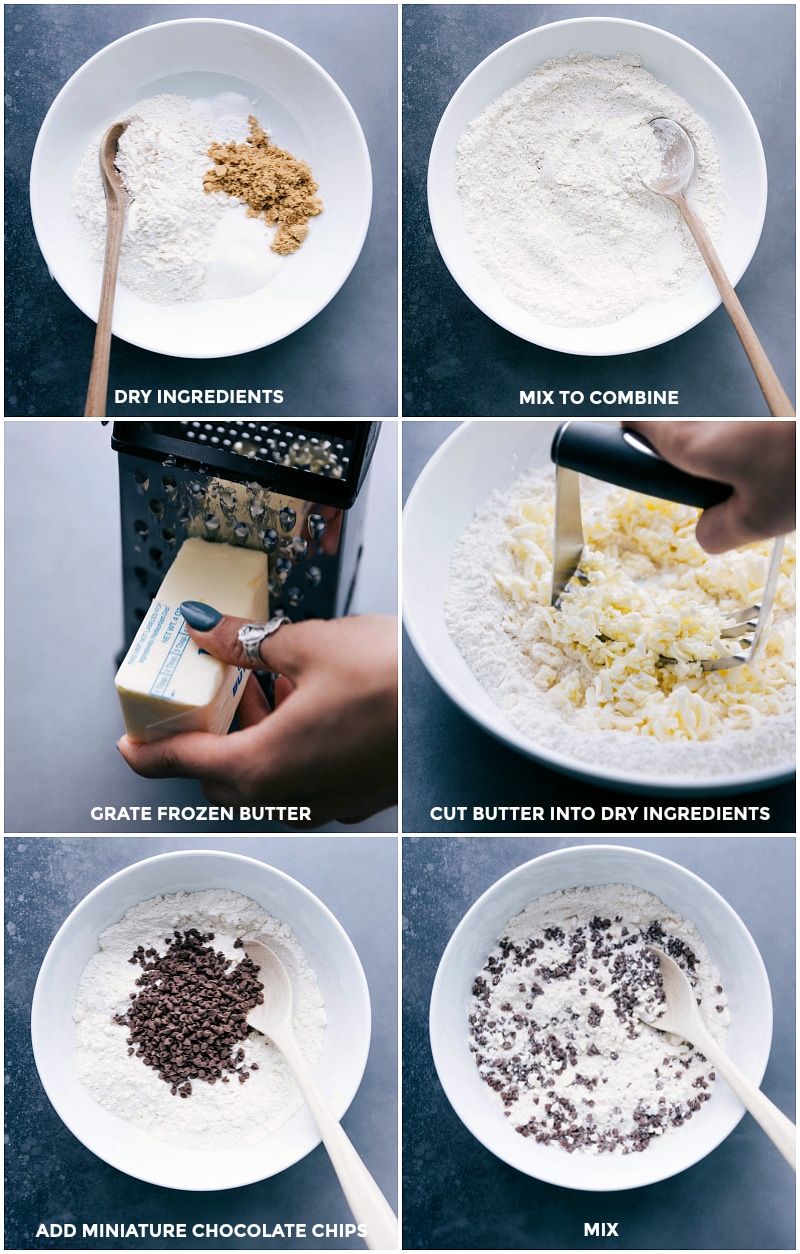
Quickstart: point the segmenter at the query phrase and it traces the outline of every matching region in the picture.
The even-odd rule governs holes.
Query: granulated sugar
[[[549,606],[552,543],[553,471],[548,468],[524,474],[506,493],[494,493],[476,513],[475,520],[454,548],[445,607],[446,626],[477,680],[528,742],[586,766],[606,762],[632,776],[716,778],[794,762],[794,541],[787,540],[773,619],[757,664],[702,674],[697,658],[736,647],[717,638],[724,613],[720,606],[751,604],[763,582],[770,546],[760,545],[710,558],[694,542],[695,510],[630,494],[604,483],[581,478],[586,545],[581,566],[591,580],[586,588],[576,583],[556,610]],[[665,666],[661,654],[679,659]]]
[[[640,308],[671,300],[705,274],[705,266],[675,205],[649,190],[642,181],[657,176],[661,153],[648,123],[656,117],[671,117],[689,132],[696,150],[695,200],[709,233],[716,234],[720,185],[718,160],[712,132],[686,101],[643,69],[641,57],[627,52],[605,58],[573,52],[568,58],[547,62],[488,106],[459,140],[456,177],[464,208],[465,226],[475,258],[509,299],[549,324],[566,327],[610,325]]]
[[[691,1044],[647,1026],[638,1017],[656,1020],[664,997],[657,957],[646,947],[651,945],[669,954],[686,973],[710,1033],[723,1048],[730,1017],[719,975],[697,930],[652,894],[631,885],[608,884],[592,888],[575,888],[541,897],[509,921],[475,981],[470,1016],[470,1047],[480,1072],[518,1134],[574,1152],[626,1154],[645,1150],[655,1138],[671,1133],[698,1114],[709,1099],[715,1075],[709,1063]]]
[[[213,948],[237,964],[245,955],[237,940],[270,939],[289,955],[295,971],[293,1017],[298,1044],[312,1069],[322,1053],[326,1016],[315,976],[292,930],[266,913],[257,903],[233,891],[217,889],[159,897],[137,904],[99,937],[100,951],[89,961],[80,980],[74,1016],[77,1024],[76,1061],[77,1075],[91,1096],[107,1109],[145,1129],[153,1137],[173,1144],[212,1151],[232,1146],[254,1144],[284,1125],[303,1102],[285,1058],[259,1033],[252,1031],[241,1041],[242,1059],[249,1073],[247,1083],[192,1081],[190,1097],[183,1100],[127,1046],[128,1029],[114,1017],[127,1014],[140,968],[129,961],[139,946],[166,953],[166,938],[192,928],[213,933]]]

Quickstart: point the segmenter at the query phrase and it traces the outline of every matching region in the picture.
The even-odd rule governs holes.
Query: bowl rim
[[[32,156],[28,184],[30,213],[38,246],[52,277],[71,302],[93,322],[97,322],[97,313],[82,293],[74,294],[63,286],[58,274],[59,266],[50,246],[46,249],[44,243],[48,238],[35,189],[46,175],[43,155],[53,120],[63,102],[62,98],[104,57],[124,44],[163,29],[181,27],[227,27],[248,32],[267,42],[281,47],[304,62],[333,92],[350,121],[361,174],[365,184],[365,195],[358,214],[350,215],[356,227],[349,248],[349,263],[337,278],[337,286],[326,294],[322,293],[309,306],[311,312],[299,313],[288,329],[271,338],[264,321],[265,332],[255,335],[245,345],[211,354],[202,349],[192,350],[192,345],[183,345],[179,351],[159,343],[157,334],[152,343],[140,335],[134,339],[114,328],[114,335],[126,342],[150,352],[186,360],[199,359],[205,360],[243,355],[277,343],[293,334],[315,318],[339,292],[349,277],[362,252],[371,219],[373,195],[372,166],[366,139],[359,120],[346,94],[327,70],[309,54],[291,41],[264,28],[227,18],[215,17],[184,17],[137,27],[100,48],[79,66],[62,85],[49,107],[39,128]]]
[[[666,797],[731,795],[789,781],[795,777],[795,767],[789,762],[779,767],[746,768],[734,777],[680,775],[676,774],[630,776],[621,768],[603,762],[590,766],[579,763],[551,748],[531,741],[509,723],[499,706],[491,722],[473,706],[456,680],[449,675],[428,643],[425,632],[426,620],[417,601],[415,583],[404,578],[402,582],[402,603],[403,623],[416,652],[429,674],[455,705],[480,729],[521,756],[535,761],[568,777],[638,795],[660,792]],[[417,524],[418,503],[429,489],[429,482],[449,457],[454,446],[469,438],[470,431],[486,424],[496,435],[502,430],[534,423],[540,429],[545,420],[515,419],[499,420],[463,420],[439,446],[423,467],[408,496],[403,511],[403,567],[411,553],[410,532]],[[495,489],[488,487],[486,495]]]
[[[212,1192],[247,1186],[283,1172],[304,1158],[320,1144],[322,1139],[316,1125],[309,1144],[296,1153],[277,1171],[264,1174],[257,1169],[258,1154],[251,1153],[254,1171],[245,1178],[215,1187],[204,1184],[168,1184],[145,1170],[135,1173],[119,1161],[112,1146],[111,1156],[107,1156],[85,1142],[65,1113],[59,1084],[47,1062],[45,1044],[50,1035],[45,1031],[43,1017],[47,1007],[45,985],[64,940],[79,913],[90,903],[131,873],[159,863],[176,863],[191,857],[210,861],[220,859],[235,863],[244,871],[247,867],[265,869],[293,891],[298,891],[336,930],[352,964],[353,990],[361,1006],[366,1028],[351,1052],[355,1063],[352,1083],[343,1102],[336,1106],[335,1114],[340,1121],[356,1096],[366,1070],[371,1040],[371,1005],[368,984],[359,956],[347,932],[331,910],[309,889],[297,879],[276,867],[251,856],[218,849],[180,849],[168,851],[135,861],[104,879],[77,902],[52,939],[39,969],[31,1003],[30,1026],[33,1054],[39,1079],[52,1106],[69,1131],[94,1155],[127,1175],[161,1187],[185,1191]],[[95,953],[99,951],[95,937]],[[250,1148],[258,1150],[258,1142]]]
[[[537,325],[531,332],[520,329],[513,309],[486,308],[491,303],[462,271],[459,260],[453,253],[449,218],[439,205],[435,185],[440,167],[450,163],[445,152],[450,115],[455,112],[460,97],[485,73],[492,63],[506,55],[511,47],[526,41],[534,41],[542,31],[560,27],[578,28],[587,24],[646,30],[686,50],[706,64],[722,81],[740,108],[742,122],[754,141],[753,152],[758,168],[759,206],[753,224],[752,247],[742,253],[736,265],[727,269],[734,287],[746,272],[759,244],[766,214],[768,183],[766,160],[758,128],[746,102],[734,84],[714,61],[694,45],[659,26],[623,17],[596,14],[562,19],[533,27],[506,41],[480,61],[456,88],[439,121],[430,150],[427,174],[427,195],[430,223],[440,255],[452,278],[468,298],[483,314],[505,330],[526,342],[571,356],[603,357],[636,353],[670,342],[696,327],[721,305],[721,296],[714,285],[680,331],[664,335],[657,331],[640,336],[631,346],[615,347],[564,345],[560,332],[564,330],[535,318]]]
[[[448,968],[475,916],[488,900],[515,879],[530,873],[531,868],[566,860],[578,854],[607,854],[611,850],[657,867],[666,866],[684,876],[709,895],[716,909],[721,911],[739,932],[751,955],[757,975],[763,983],[768,1011],[763,1027],[762,1056],[749,1077],[757,1086],[761,1083],[769,1061],[773,1031],[773,1001],[769,978],[763,959],[750,931],[737,912],[724,897],[697,873],[671,859],[634,845],[618,845],[611,841],[603,844],[580,844],[549,851],[518,865],[498,878],[472,903],[454,930],[442,954],[433,983],[428,1018],[430,1047],[439,1082],[454,1111],[470,1132],[488,1151],[518,1171],[549,1184],[589,1192],[610,1192],[645,1187],[670,1178],[695,1165],[720,1145],[738,1125],[746,1112],[743,1106],[712,1146],[685,1164],[659,1174],[652,1181],[609,1185],[589,1183],[570,1185],[527,1170],[510,1153],[507,1157],[496,1147],[486,1145],[480,1130],[481,1122],[470,1104],[450,1081],[446,1065],[444,1042],[448,1034],[441,1005],[450,976]],[[580,886],[569,883],[566,888]],[[603,880],[608,883],[621,881]]]

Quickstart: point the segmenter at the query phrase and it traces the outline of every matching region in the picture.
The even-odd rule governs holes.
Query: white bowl
[[[512,723],[477,680],[449,634],[444,620],[444,601],[450,577],[451,554],[456,543],[472,522],[476,510],[495,489],[505,491],[525,470],[550,465],[550,448],[558,421],[491,421],[463,423],[440,447],[421,473],[405,505],[403,536],[403,590],[404,622],[416,651],[431,676],[465,714],[490,734],[516,751],[565,774],[624,791],[682,796],[735,793],[792,779],[795,771],[794,745],[787,745],[785,758],[775,758],[768,767],[748,767],[744,741],[738,733],[729,733],[728,773],[712,775],[688,775],[667,767],[660,773],[638,770],[621,756],[600,752],[601,738],[592,740],[596,751],[586,762],[553,750],[544,733],[539,740],[528,738]]]
[[[210,1152],[184,1145],[180,1151],[96,1103],[82,1086],[76,1074],[74,1011],[79,980],[88,961],[98,950],[98,934],[120,919],[130,907],[159,895],[217,888],[229,889],[248,897],[293,929],[317,978],[327,1017],[324,1048],[315,1075],[337,1118],[341,1118],[357,1091],[366,1065],[370,1036],[370,1004],[365,975],[351,942],[333,915],[314,895],[285,873],[251,858],[218,851],[178,851],[133,864],[100,884],[74,909],[53,940],[38,976],[32,1007],[32,1039],[36,1063],[42,1083],[56,1111],[75,1136],[94,1153],[119,1170],[150,1183],[182,1190],[214,1190],[243,1186],[281,1172],[308,1154],[321,1141],[317,1127],[305,1105],[284,1126],[257,1144]]]
[[[249,295],[219,300],[155,305],[119,284],[115,298],[113,330],[118,337],[153,352],[188,358],[215,358],[248,352],[278,341],[307,323],[331,300],[347,278],[361,251],[370,218],[372,188],[370,161],[363,133],[349,102],[331,77],[309,56],[284,39],[253,26],[225,20],[189,18],[148,26],[125,36],[99,51],[70,78],[54,101],[42,125],[33,156],[30,192],[34,229],[49,270],[71,300],[90,318],[97,319],[102,267],[91,259],[85,233],[72,208],[71,181],[89,143],[131,104],[159,94],[174,93],[197,99],[228,91],[247,96],[261,124],[269,127],[276,143],[309,162],[323,198],[324,212],[312,221],[303,248],[277,265],[272,282]]]
[[[620,18],[591,17],[571,19],[538,27],[504,44],[475,68],[453,96],[439,124],[429,158],[428,199],[433,232],[445,263],[462,290],[488,317],[524,340],[569,354],[599,356],[635,352],[667,341],[695,326],[717,308],[721,299],[710,275],[703,275],[690,289],[667,303],[642,309],[607,327],[558,328],[527,312],[504,295],[497,284],[474,259],[465,228],[462,202],[455,181],[456,144],[469,125],[487,106],[546,61],[566,57],[572,50],[607,56],[620,52],[638,53],[655,78],[681,95],[709,125],[714,135],[720,160],[724,212],[717,248],[724,266],[734,286],[744,273],[758,244],[766,211],[767,179],[764,153],[755,123],[741,95],[718,67],[692,45],[656,27]]]
[[[772,1032],[772,1003],[767,974],[756,945],[740,918],[715,890],[684,867],[645,851],[619,846],[591,845],[563,849],[538,857],[505,875],[480,897],[461,921],[444,951],[434,984],[430,1012],[431,1045],[438,1076],[453,1108],[472,1134],[495,1155],[525,1174],[562,1187],[592,1191],[612,1191],[648,1185],[686,1170],[716,1148],[737,1125],[745,1109],[721,1080],[714,1087],[711,1099],[693,1120],[634,1155],[566,1153],[556,1146],[539,1145],[517,1134],[482,1080],[468,1047],[471,992],[474,980],[509,919],[542,895],[577,886],[626,883],[648,890],[696,926],[719,972],[728,998],[731,1020],[726,1046],[728,1054],[757,1086],[761,1082],[768,1061]]]

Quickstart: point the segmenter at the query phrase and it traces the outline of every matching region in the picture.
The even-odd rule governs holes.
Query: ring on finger
[[[250,662],[264,665],[260,652],[260,647],[263,640],[278,630],[283,623],[290,621],[284,616],[277,616],[264,623],[248,623],[241,628],[238,633],[238,639],[242,646],[246,657]]]

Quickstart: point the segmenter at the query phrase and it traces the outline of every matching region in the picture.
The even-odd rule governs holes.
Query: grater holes
[[[313,429],[249,421],[223,423],[187,421],[179,424],[183,438],[192,443],[214,449],[227,456],[267,461],[284,468],[302,470],[332,479],[346,479],[350,468],[351,441],[341,436],[328,436]]]

